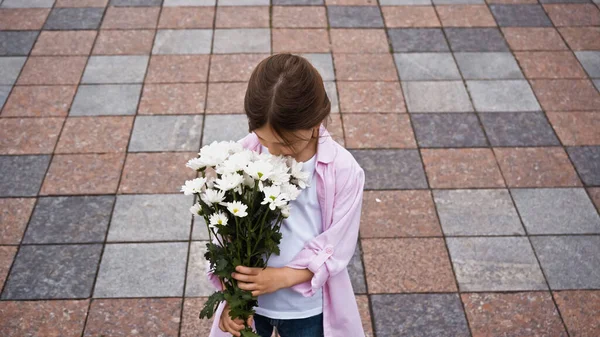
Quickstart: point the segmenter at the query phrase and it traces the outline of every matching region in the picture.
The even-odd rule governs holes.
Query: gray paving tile
[[[526,237],[471,237],[467,238],[449,237],[446,241],[459,285],[460,291],[500,291],[523,290],[542,290],[547,288],[543,275],[535,257],[531,245]]]
[[[485,0],[433,0],[433,4],[436,5],[449,5],[468,4],[485,4]]]
[[[417,336],[422,337],[465,337],[470,336],[468,325],[458,294],[376,294],[370,296],[372,305],[374,327],[376,336],[381,337]]]
[[[441,29],[435,28],[394,28],[392,29],[388,29],[388,34],[391,41],[394,52],[440,52],[449,51],[449,48],[443,33]]]
[[[69,196],[65,197],[43,197],[38,199],[22,243],[78,243],[103,242],[109,224],[111,211],[115,200],[114,196]]]
[[[160,115],[154,116],[137,116],[133,127],[132,136],[129,144],[128,151],[135,152],[160,151],[199,151],[202,126],[202,115],[196,115],[176,116]]]
[[[480,113],[479,115],[486,132],[492,146],[548,146],[555,145],[560,146],[560,143],[551,126],[548,122],[543,112],[506,112],[502,113]]]
[[[589,3],[592,1],[588,0],[539,0],[539,2],[543,4],[560,3]],[[597,2],[598,1],[594,0],[593,2]]]
[[[184,30],[158,30],[152,51],[153,54],[210,54],[212,35],[212,29],[186,29]]]
[[[245,29],[215,29],[214,36],[213,53],[271,53],[271,37],[269,28],[247,28]]]
[[[327,6],[327,12],[329,23],[332,28],[380,28],[384,27],[382,15],[378,6]]]
[[[445,235],[524,235],[525,233],[508,191],[503,189],[466,190],[434,190],[433,194],[443,231]]]
[[[4,105],[12,88],[12,86],[8,86],[0,85],[0,112]]]
[[[55,0],[3,0],[5,1],[0,1],[1,5],[0,6],[2,8],[52,8],[54,4]]]
[[[27,58],[25,57],[0,57],[0,85],[13,85],[15,82]]]
[[[350,151],[365,172],[365,189],[423,189],[428,187],[422,163],[419,154],[417,150],[394,150],[390,149],[372,150],[362,150],[354,149]]]
[[[232,140],[236,141],[242,138],[248,134],[248,120],[246,114],[214,114],[212,115],[206,115],[204,123],[205,123],[204,131],[202,139],[202,145],[206,145],[211,143],[214,141],[225,141]]]
[[[379,4],[382,6],[387,6],[406,5],[430,5],[432,4],[431,0],[379,0]]]
[[[219,0],[218,3],[219,6],[252,6],[259,5],[266,6],[270,5],[270,1],[268,0]]]
[[[459,52],[454,54],[458,65],[462,73],[464,79],[522,79],[524,77],[513,55],[509,52]]]
[[[417,140],[420,147],[472,147],[487,146],[487,142],[484,134],[479,124],[478,117],[474,114],[465,114],[412,114],[411,116]]]
[[[181,297],[183,293],[188,246],[188,242],[174,242],[170,243],[143,243],[121,244],[106,244],[99,270],[93,296],[97,298],[106,297],[153,297],[176,296]]]
[[[496,112],[531,111],[542,111],[529,84],[526,80],[496,80],[490,81],[468,80],[466,83],[476,110],[479,112]]]
[[[0,183],[0,196],[5,197],[15,197],[36,196],[42,184],[46,171],[51,159],[51,155],[39,155],[13,156],[0,156]]]
[[[2,300],[56,299],[75,298],[89,298],[91,293],[102,248],[102,244],[87,244],[85,245],[23,245],[19,250],[2,294]]]
[[[600,233],[600,218],[586,192],[584,188],[542,188],[540,189],[513,189],[512,194],[516,205],[525,226],[529,234],[573,234]]]
[[[142,86],[141,84],[128,84],[124,85],[80,85],[70,111],[70,116],[116,115],[135,115]]]
[[[437,52],[439,53],[394,53],[394,57],[401,81],[420,80],[461,80],[461,76],[458,70],[457,66],[451,53]]]
[[[190,246],[190,252],[185,293],[185,297],[196,296],[210,296],[215,290],[214,286],[208,280],[206,276],[206,266],[207,262],[204,255],[207,251],[206,244],[209,241],[193,241]]]
[[[306,58],[317,70],[320,74],[323,81],[335,81],[335,76],[333,63],[333,59],[331,53],[309,53],[307,54],[299,54]]]
[[[136,195],[118,195],[111,221],[111,224],[106,241],[154,241],[189,240],[192,214],[188,210],[193,203],[193,197],[180,194],[159,194],[153,195],[140,194]]]
[[[582,146],[580,147],[568,147],[567,150],[568,154],[572,161],[584,184],[588,186],[600,186],[600,146]]]
[[[214,6],[216,2],[216,0],[164,0],[163,2],[163,6],[166,7],[189,6]]]
[[[68,30],[91,29],[98,29],[104,12],[104,8],[54,8],[50,13],[44,26],[44,29],[51,30]]]
[[[592,78],[600,78],[600,51],[575,51],[574,53],[588,74]]]
[[[401,82],[407,106],[408,111],[412,113],[425,112],[471,112],[473,109],[466,90],[462,81],[436,81],[410,82]]]
[[[597,79],[593,80],[594,85],[599,92],[600,92],[600,79]]]
[[[340,112],[339,107],[339,99],[338,101],[336,82],[330,81],[325,81],[324,84],[327,95],[330,101],[331,107],[331,113],[338,113]]]
[[[273,0],[272,3],[274,5],[322,5],[324,4],[324,0]]]
[[[28,55],[36,40],[39,32],[35,31],[0,31],[0,56],[9,56]]]
[[[360,244],[357,243],[355,251],[347,267],[353,289],[355,294],[365,294],[367,293],[363,263],[361,257],[362,255],[361,251]]]
[[[551,289],[596,289],[600,288],[600,236],[541,236],[537,237],[531,237],[532,244],[539,259]]]
[[[193,216],[193,221],[192,240],[203,240],[208,241],[209,239],[208,230],[206,226],[206,222],[204,221],[203,217],[199,216]]]
[[[81,82],[84,83],[139,83],[143,82],[146,70],[148,64],[149,56],[135,55],[137,56],[92,56],[90,57]]]
[[[445,28],[446,35],[448,39],[451,49],[456,52],[481,52],[504,51],[510,51],[500,31],[496,28]]]
[[[552,23],[540,5],[536,4],[512,4],[508,5],[500,4],[491,4],[489,7],[499,26],[504,27],[512,26],[523,27],[541,27],[545,26],[547,27],[552,26]]]
[[[135,6],[161,6],[162,2],[162,0],[110,0],[110,5],[113,6],[126,6],[130,7]]]

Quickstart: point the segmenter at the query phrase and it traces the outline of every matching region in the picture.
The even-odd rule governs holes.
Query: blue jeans
[[[255,326],[258,334],[262,337],[271,337],[273,331],[273,327],[276,327],[278,332],[281,337],[324,337],[323,326],[323,315],[321,312],[320,314],[306,318],[292,319],[274,319],[257,314],[254,315]]]

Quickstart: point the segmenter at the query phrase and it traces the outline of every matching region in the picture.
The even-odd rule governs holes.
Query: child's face
[[[255,130],[254,131],[262,145],[268,148],[269,152],[274,155],[279,155],[294,156],[306,149],[310,141],[309,140],[313,133],[313,129],[299,130],[294,131],[293,134],[298,136],[301,139],[292,140],[290,147],[286,146],[282,139],[280,139],[267,123],[263,126]],[[295,139],[292,136],[291,139]]]

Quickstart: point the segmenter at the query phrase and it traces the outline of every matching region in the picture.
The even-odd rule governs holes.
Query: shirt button
[[[326,248],[326,253],[331,254],[332,254],[333,251],[332,248]]]

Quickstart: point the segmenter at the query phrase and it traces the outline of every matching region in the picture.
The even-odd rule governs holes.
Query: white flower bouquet
[[[266,153],[261,154],[244,148],[238,142],[215,142],[201,148],[198,157],[187,161],[186,166],[201,173],[201,177],[186,181],[180,190],[186,195],[196,195],[196,203],[189,209],[192,214],[203,217],[206,223],[210,240],[207,244],[207,251],[204,256],[210,263],[211,271],[223,281],[225,289],[214,293],[209,297],[199,316],[201,318],[211,318],[220,302],[228,301],[231,319],[241,318],[245,323],[245,328],[240,331],[242,337],[259,337],[247,324],[248,317],[254,314],[253,307],[258,306],[257,298],[249,291],[240,289],[237,285],[237,280],[229,277],[238,265],[266,268],[269,256],[274,253],[278,255],[281,236],[280,228],[284,218],[290,215],[290,201],[296,199],[302,189],[307,187],[309,174],[301,170],[303,164],[288,156],[276,156]]]

